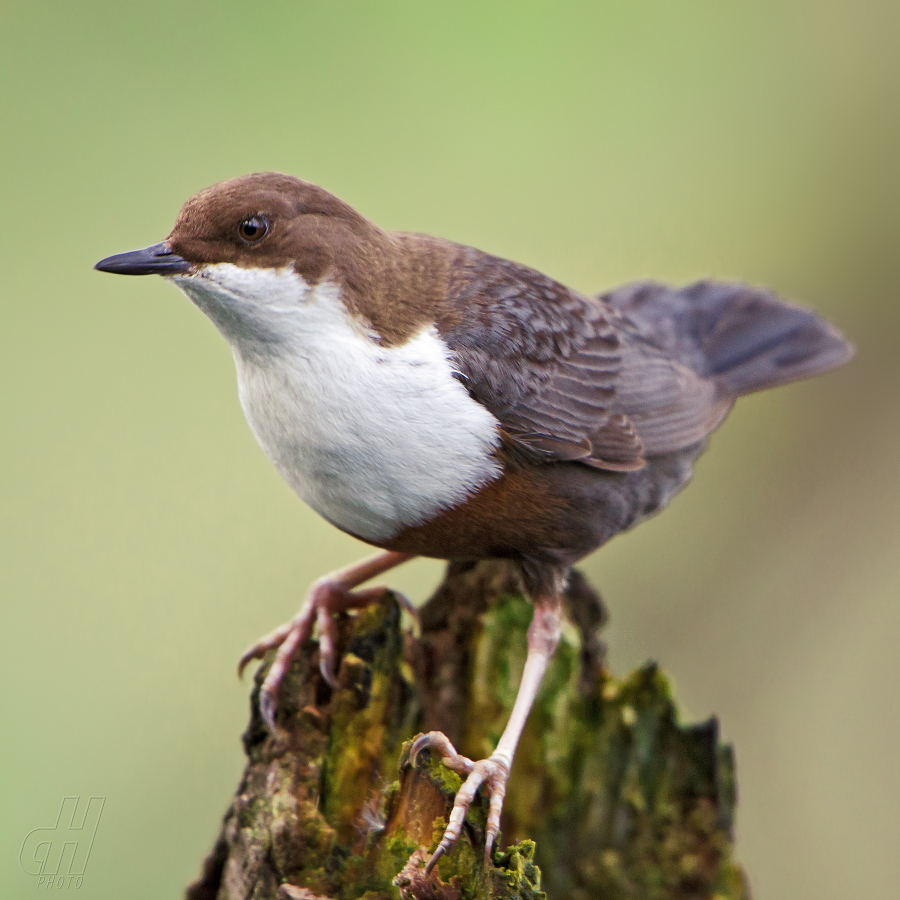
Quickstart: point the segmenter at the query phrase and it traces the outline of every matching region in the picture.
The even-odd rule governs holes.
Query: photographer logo
[[[61,803],[55,825],[35,828],[25,836],[19,855],[20,864],[26,872],[37,877],[37,886],[51,889],[80,888],[93,844],[106,798],[93,796],[88,798],[74,797],[64,797]]]

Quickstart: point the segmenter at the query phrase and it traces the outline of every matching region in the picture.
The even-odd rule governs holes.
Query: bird
[[[497,557],[515,562],[534,608],[522,678],[510,717],[493,754],[477,762],[462,756],[440,731],[418,736],[411,757],[429,747],[464,779],[428,870],[458,841],[466,814],[479,789],[488,795],[485,864],[491,859],[515,748],[561,633],[563,593],[572,564],[665,507],[689,481],[696,461],[738,397],[819,374],[847,362],[854,349],[838,330],[813,312],[746,284],[705,280],[681,287],[641,280],[593,297],[568,287],[530,267],[435,236],[383,230],[325,189],[289,175],[268,172],[231,179],[202,190],[186,202],[165,241],[103,259],[94,268],[109,273],[162,276],[176,284],[219,330],[233,350],[242,410],[261,448],[299,497],[337,528],[379,549],[376,555],[316,581],[296,617],[250,646],[238,666],[276,650],[260,691],[260,712],[271,730],[277,730],[278,694],[291,660],[317,627],[321,672],[333,686],[338,662],[335,616],[384,599],[388,588],[361,586],[414,557],[469,561]]]

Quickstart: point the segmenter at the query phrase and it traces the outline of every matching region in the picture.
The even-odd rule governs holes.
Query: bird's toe
[[[409,760],[411,765],[415,767],[420,753],[425,750],[439,754],[444,765],[462,776],[468,776],[474,765],[472,760],[458,753],[448,738],[441,731],[432,731],[420,735],[415,739],[410,750]]]

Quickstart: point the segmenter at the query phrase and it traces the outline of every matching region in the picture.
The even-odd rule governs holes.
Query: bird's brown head
[[[170,234],[165,241],[147,249],[108,258],[97,264],[97,269],[125,274],[189,274],[205,264],[227,263],[244,268],[279,269],[290,266],[309,283],[317,283],[333,269],[336,261],[365,251],[368,244],[377,243],[381,232],[348,205],[320,187],[293,177],[277,173],[259,173],[222,182],[200,191],[184,205]]]
[[[324,282],[335,285],[346,308],[387,343],[400,343],[433,318],[445,294],[448,260],[454,250],[436,239],[382,231],[341,200],[316,185],[280,173],[259,173],[221,182],[199,192],[184,205],[167,239],[144,249],[111,256],[96,264],[98,270],[120,274],[173,276],[178,284],[225,332],[239,303],[242,316],[252,315],[252,307],[281,303],[291,276],[298,276],[304,291]]]

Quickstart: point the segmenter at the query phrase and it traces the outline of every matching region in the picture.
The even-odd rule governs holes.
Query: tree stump
[[[741,900],[749,897],[745,876],[730,857],[735,794],[732,748],[719,744],[716,719],[694,726],[679,726],[667,680],[653,663],[618,681],[605,669],[598,632],[605,618],[600,600],[581,575],[574,572],[567,595],[569,624],[544,682],[515,758],[503,818],[503,833],[487,870],[482,864],[486,803],[475,800],[457,848],[426,878],[423,867],[440,838],[461,779],[425,752],[414,769],[409,762],[411,739],[421,731],[442,730],[465,756],[483,759],[493,750],[513,703],[526,652],[526,631],[533,607],[522,594],[513,567],[500,562],[449,566],[445,581],[421,611],[419,629],[402,628],[401,608],[395,600],[343,618],[340,625],[343,654],[335,691],[320,678],[316,642],[304,646],[282,687],[278,734],[269,734],[258,713],[257,696],[269,659],[257,671],[249,725],[243,739],[249,762],[200,879],[187,889],[186,900],[488,900],[538,900],[668,900],[674,898]]]

